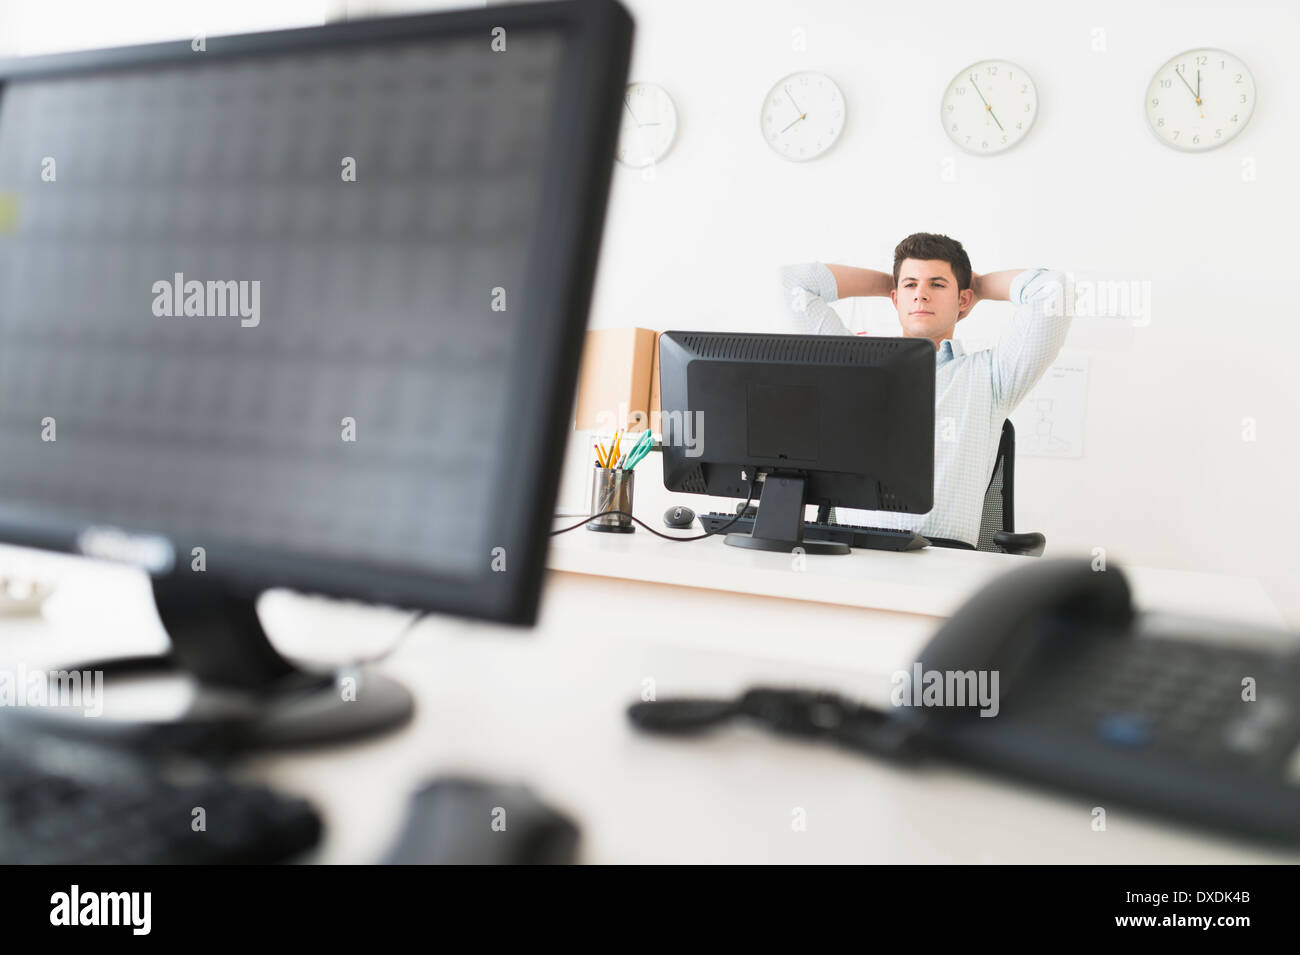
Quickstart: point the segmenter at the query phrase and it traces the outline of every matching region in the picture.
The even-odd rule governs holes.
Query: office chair
[[[1014,428],[1010,419],[1004,421],[991,478],[984,497],[979,538],[975,550],[1026,556],[1042,556],[1045,546],[1045,536],[1037,532],[1018,533],[1013,530],[1014,516],[1013,498],[1015,445]],[[965,541],[926,536],[932,546],[956,549],[973,549]],[[836,508],[823,504],[818,510],[816,519],[818,523],[837,523]],[[750,516],[757,511],[752,504],[746,511]],[[738,505],[736,511],[740,512],[742,505]]]
[[[1015,533],[1014,526],[1013,489],[1014,485],[1015,436],[1012,423],[1008,418],[1004,422],[991,478],[984,497],[979,538],[976,550],[1030,556],[1041,556],[1045,547],[1045,536],[1037,532]],[[969,546],[961,542],[935,538],[928,538],[933,546],[964,548]]]

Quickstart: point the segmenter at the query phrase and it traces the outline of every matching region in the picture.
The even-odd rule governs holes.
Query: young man
[[[925,516],[837,508],[837,520],[846,523],[911,530],[923,536],[961,542],[973,548],[978,544],[984,495],[992,473],[1003,422],[1055,360],[1071,323],[1065,303],[1065,275],[1045,269],[1011,270],[979,275],[972,272],[969,258],[959,242],[944,235],[917,232],[896,246],[892,275],[867,269],[817,263],[782,268],[782,280],[796,330],[808,334],[851,334],[828,303],[853,296],[888,296],[895,305],[904,336],[929,339],[936,347],[935,505]],[[952,336],[956,325],[980,300],[1010,300],[1018,305],[1010,328],[992,348],[968,354]]]

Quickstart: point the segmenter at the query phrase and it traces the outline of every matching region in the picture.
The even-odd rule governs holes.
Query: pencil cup
[[[624,511],[631,514],[633,501],[634,471],[617,468],[604,468],[596,467],[594,471],[591,512],[593,518],[586,524],[587,530],[617,533],[631,533],[635,528],[628,514],[604,513],[611,511]]]

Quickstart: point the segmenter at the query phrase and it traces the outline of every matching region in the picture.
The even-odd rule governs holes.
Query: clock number
[[[1248,100],[1245,94],[1242,94],[1240,97],[1240,102],[1244,103]]]
[[[1159,98],[1154,98],[1151,100],[1151,104],[1154,108],[1154,106],[1158,106],[1159,102]]]

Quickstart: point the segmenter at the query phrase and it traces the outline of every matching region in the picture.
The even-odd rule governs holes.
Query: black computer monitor
[[[415,16],[8,61],[0,65],[0,541],[127,561],[148,570],[176,663],[205,683],[266,699],[287,686],[304,705],[281,708],[261,737],[280,741],[392,726],[412,711],[407,692],[373,676],[339,707],[332,674],[305,676],[270,646],[253,606],[258,593],[272,586],[525,625],[534,622],[611,175],[632,34],[631,18],[615,0],[571,0]]]
[[[935,400],[935,348],[929,340],[897,337],[866,337],[665,331],[660,337],[661,422],[665,487],[679,492],[762,499],[751,534],[731,533],[725,539],[731,545],[789,552],[798,545],[808,553],[849,553],[846,543],[803,541],[803,519],[805,504],[924,514],[933,507]]]

